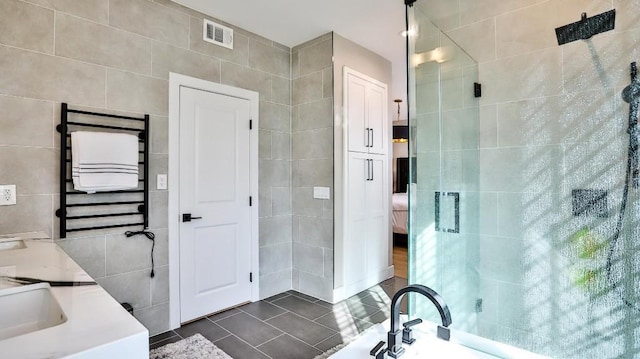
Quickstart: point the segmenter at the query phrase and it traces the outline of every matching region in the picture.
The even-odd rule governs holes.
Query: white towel
[[[138,188],[138,137],[129,134],[97,132],[76,131],[71,133],[72,159],[72,174],[74,189],[91,193],[99,191],[111,191]]]

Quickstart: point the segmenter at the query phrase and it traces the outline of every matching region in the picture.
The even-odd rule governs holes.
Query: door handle
[[[373,159],[368,160],[370,161],[370,165],[371,171],[370,180],[373,181],[374,181],[374,172]]]
[[[372,127],[370,130],[370,134],[371,138],[370,145],[369,147],[374,147],[374,130]]]
[[[191,220],[202,219],[202,217],[192,217],[192,214],[190,213],[186,213],[182,215],[182,222],[190,222]]]
[[[369,131],[370,129],[369,128],[365,128],[365,147],[369,147],[369,138],[370,140]]]

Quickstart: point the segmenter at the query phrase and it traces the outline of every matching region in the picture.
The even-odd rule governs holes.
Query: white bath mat
[[[167,344],[161,347],[151,350],[149,357],[151,359],[234,359],[220,349],[200,334],[196,334],[192,336],[174,343]]]

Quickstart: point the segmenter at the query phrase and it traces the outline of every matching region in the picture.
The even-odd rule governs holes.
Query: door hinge
[[[474,97],[476,98],[480,98],[482,95],[482,87],[480,83],[474,82]]]
[[[252,206],[252,196],[250,196],[249,199],[249,206]]]
[[[250,272],[249,279],[250,282],[253,282],[253,279],[252,272]]]
[[[252,130],[252,119],[250,119],[249,122],[249,129]]]

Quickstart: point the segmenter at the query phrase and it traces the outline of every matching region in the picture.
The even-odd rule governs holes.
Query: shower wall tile
[[[331,187],[333,183],[333,160],[317,159],[311,160],[298,160],[293,163],[293,185],[299,187],[322,186]]]
[[[266,101],[260,101],[260,119],[259,128],[282,132],[290,132],[291,124],[291,110],[289,106]]]
[[[557,95],[562,92],[562,49],[557,47],[539,51],[534,54],[521,55],[497,60],[480,64],[480,82],[486,84],[483,88],[482,105],[546,96]],[[532,62],[532,58],[537,59]]]
[[[498,130],[497,117],[498,119],[497,105],[489,105],[485,106],[481,106],[479,109],[479,148],[488,148],[497,147],[498,141],[497,139],[498,135]]]
[[[26,1],[43,7],[70,14],[104,24],[108,23],[109,13],[108,2],[101,0],[85,0],[81,1],[73,0],[28,0]]]
[[[272,96],[271,76],[267,73],[249,68],[226,61],[221,61],[221,83],[259,92],[261,100],[270,100]]]
[[[442,162],[440,183],[437,183],[443,191],[477,191],[481,189],[486,190],[482,185],[481,178],[483,169],[479,159],[481,155],[478,150],[457,150],[453,151],[442,151]],[[418,173],[419,178],[422,174]],[[435,179],[438,180],[437,176]]]
[[[56,17],[55,31],[56,35],[56,42],[55,55],[80,60],[86,62],[105,66],[146,75],[151,74],[151,40],[141,36],[72,16],[59,13]]]
[[[305,76],[294,79],[292,87],[292,104],[296,105],[319,100],[323,98],[323,79],[322,72],[316,72]]]
[[[325,159],[329,159],[333,157],[333,128],[322,129],[300,132],[294,132],[292,135],[292,145],[293,159],[296,160]]]
[[[292,244],[289,242],[263,247],[261,247],[259,256],[260,268],[260,273],[264,275],[282,271],[290,269],[292,266]]]
[[[109,23],[112,26],[184,48],[188,48],[189,38],[189,16],[154,4],[146,0],[109,0]]]
[[[589,16],[610,10],[612,3],[608,0],[596,0],[592,1],[576,0],[567,0],[563,1],[548,1],[516,11],[507,13],[496,17],[497,52],[498,58],[522,54],[546,48],[558,46],[554,29],[561,26],[578,21],[582,12],[586,12]]]
[[[640,0],[613,0],[613,8],[617,10],[616,15],[616,31],[623,31],[640,27],[640,24],[638,15],[637,10],[640,6]]]
[[[273,216],[292,215],[291,192],[292,188],[286,187],[272,187],[272,194],[273,197],[272,202],[272,210]]]
[[[187,50],[182,49],[162,42],[154,41],[153,46],[153,63],[152,76],[168,80],[170,72],[173,72],[214,82],[220,82],[220,60],[211,57]]]
[[[438,150],[440,147],[440,138],[439,134],[440,128],[439,117],[437,113],[431,113],[427,114],[418,114],[415,122],[416,126],[416,137],[415,144],[417,153],[424,153]]]
[[[441,93],[440,98],[441,111],[448,111],[462,108],[464,104],[463,99],[463,72],[461,68],[449,71],[442,71],[439,84]]]
[[[485,191],[496,191],[540,193],[559,192],[562,184],[562,175],[561,150],[560,146],[538,146],[526,148],[489,149],[480,150],[479,164],[480,168],[479,186]]]
[[[496,59],[496,42],[495,37],[496,31],[496,27],[494,19],[489,19],[465,26],[456,28],[445,33],[471,56],[476,61],[480,63]]]
[[[276,103],[287,105],[291,105],[291,81],[289,78],[276,76],[274,75],[272,78],[272,101]]]
[[[611,138],[609,142],[599,142],[579,143],[563,146],[563,189],[565,193],[570,193],[574,189],[607,189],[611,190],[621,188],[625,177],[626,161],[622,160],[626,158],[628,147],[628,140],[621,137]]]
[[[120,303],[128,302],[136,309],[145,308],[151,306],[150,279],[149,272],[145,270],[133,272],[100,278],[95,281]]]
[[[192,17],[190,19],[190,26],[189,49],[203,54],[241,65],[248,66],[249,50],[249,38],[246,36],[234,31],[234,48],[230,49],[214,44],[207,42],[203,40],[203,19]]]
[[[143,76],[117,70],[107,69],[107,106],[110,108],[138,113],[149,113],[164,116],[168,116],[168,82],[164,80]]]
[[[10,95],[62,102],[67,102],[86,106],[103,107],[105,102],[105,72],[104,68],[79,62],[4,46],[0,46],[0,66],[2,70],[0,78],[0,93]],[[45,69],[48,71],[33,71],[33,69]],[[24,64],[31,64],[25,67]]]
[[[303,48],[298,51],[299,64],[300,68],[300,76],[304,76],[324,69],[332,66],[333,48],[333,40],[328,39]]]
[[[302,131],[326,128],[331,128],[333,124],[333,103],[332,98],[306,103],[295,107],[299,108],[299,113],[304,114],[296,120],[292,122],[292,131]]]
[[[254,39],[249,39],[249,66],[253,68],[277,75],[283,77],[289,76],[290,68],[290,55],[288,51],[285,51],[263,43]]]
[[[443,150],[477,149],[479,146],[479,140],[478,136],[479,128],[478,108],[467,108],[458,110],[446,111],[442,113],[442,125],[441,129],[442,141],[441,145]]]
[[[299,272],[304,273],[312,274],[320,277],[324,276],[324,253],[322,247],[311,246],[300,243],[293,243],[293,265]]]
[[[271,187],[288,187],[290,184],[290,175],[291,171],[290,166],[291,166],[290,161],[284,160],[259,160],[260,181],[260,185],[264,187],[266,186]]]
[[[49,148],[2,146],[0,149],[0,167],[2,170],[0,173],[0,183],[5,184],[17,184],[17,195],[48,194],[54,193],[57,189],[58,173],[58,165],[59,151]]]
[[[258,151],[260,159],[272,159],[272,131],[263,130],[259,130],[259,151]]]
[[[53,53],[53,48],[54,40],[52,31],[54,23],[54,12],[48,9],[15,0],[7,0],[0,3],[0,13],[3,14],[3,20],[0,24],[0,43],[8,45],[50,54]]]
[[[0,127],[2,130],[0,133],[0,143],[6,145],[49,147],[53,147],[54,126],[53,117],[54,106],[52,102],[5,96],[0,96],[0,106],[3,110],[3,114],[0,117]]]
[[[93,278],[103,278],[106,274],[106,265],[105,236],[94,236],[89,237],[61,240],[56,243],[70,256]]]
[[[630,63],[636,61],[640,56],[640,50],[637,45],[640,40],[640,29],[636,28],[628,31],[618,33],[614,32],[603,33],[593,37],[588,47],[580,41],[573,42],[562,46],[563,54],[564,85],[566,92],[578,92],[586,89],[597,90],[628,86],[629,82]]]
[[[267,218],[261,218],[259,224],[260,236],[259,234],[260,247],[272,246],[278,244],[282,244],[291,243],[291,225],[292,217],[284,215],[286,216],[275,216]]]
[[[313,187],[297,187],[293,189],[293,214],[301,216],[318,217],[323,217],[324,209],[324,200],[317,199],[313,198]]]
[[[452,2],[448,0],[435,0],[427,3],[425,9],[430,14],[428,19],[422,20],[427,23],[430,19],[433,24],[423,24],[429,26],[436,26],[444,31],[454,28],[460,27],[460,8],[458,2]],[[419,27],[423,30],[423,25]]]
[[[287,160],[291,159],[291,143],[292,135],[288,133],[272,132],[272,158],[275,159]]]
[[[546,2],[546,0],[486,0],[482,2],[471,0],[460,0],[460,20],[462,25],[469,24],[522,8],[539,3]]]
[[[333,221],[319,218],[298,216],[299,226],[299,235],[294,241],[312,246],[321,247],[329,249],[333,249]]]

